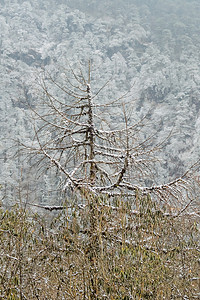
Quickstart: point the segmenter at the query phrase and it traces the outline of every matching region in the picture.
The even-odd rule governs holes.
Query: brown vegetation
[[[160,211],[159,207],[149,197],[137,198],[137,210],[132,209],[130,203],[126,202],[119,198],[115,200],[114,206],[109,204],[109,199],[99,197],[96,203],[95,217],[96,223],[92,233],[90,225],[91,212],[88,206],[82,207],[75,205],[63,210],[60,215],[53,217],[47,226],[47,220],[36,214],[28,214],[24,208],[16,207],[9,211],[0,210],[0,299],[125,299],[198,299],[200,290],[199,285],[200,258],[199,253],[199,232],[196,218],[186,215],[174,217]]]

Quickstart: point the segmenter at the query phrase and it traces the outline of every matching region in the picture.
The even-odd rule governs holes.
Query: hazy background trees
[[[45,66],[47,70],[53,74],[55,70],[55,65],[67,65],[67,60],[79,61],[91,59],[93,65],[97,88],[101,86],[111,77],[113,77],[105,93],[115,98],[130,89],[136,112],[135,118],[142,116],[151,108],[152,112],[152,124],[158,124],[154,121],[160,119],[162,124],[160,128],[159,138],[165,136],[167,131],[173,128],[176,135],[170,140],[162,157],[167,162],[160,167],[159,172],[161,182],[167,180],[171,175],[175,176],[181,174],[182,170],[198,158],[198,139],[199,85],[200,81],[199,72],[199,13],[200,9],[198,1],[145,1],[68,1],[1,1],[1,14],[0,18],[1,34],[0,40],[1,48],[0,56],[1,64],[1,161],[3,162],[1,170],[1,182],[9,186],[14,183],[13,178],[17,179],[18,168],[21,164],[18,159],[11,159],[15,149],[8,153],[13,137],[32,139],[32,127],[27,125],[27,117],[29,113],[29,109],[24,100],[27,96],[34,106],[38,106],[38,99],[34,96],[34,92],[37,88],[35,84],[41,70]],[[22,169],[28,167],[27,162]],[[3,172],[7,168],[10,172]]]

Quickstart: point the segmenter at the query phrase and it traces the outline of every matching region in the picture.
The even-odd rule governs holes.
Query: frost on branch
[[[130,198],[134,200],[137,194],[151,194],[156,201],[163,201],[168,204],[182,208],[189,202],[195,201],[195,195],[197,184],[192,175],[197,168],[197,163],[181,177],[162,185],[152,184],[148,186],[144,183],[153,181],[157,161],[156,152],[162,147],[164,142],[154,143],[156,133],[151,133],[147,135],[144,129],[148,122],[148,116],[134,123],[130,108],[131,103],[126,101],[125,97],[106,101],[101,99],[101,89],[92,92],[92,76],[89,63],[89,69],[86,75],[80,67],[69,67],[62,75],[55,78],[50,74],[45,73],[41,81],[43,105],[42,109],[34,111],[35,115],[35,138],[37,142],[37,147],[31,149],[48,165],[53,165],[62,177],[62,190],[66,193],[70,190],[86,195],[88,193],[94,195],[121,196]],[[113,122],[109,123],[107,119],[108,113],[112,118]]]

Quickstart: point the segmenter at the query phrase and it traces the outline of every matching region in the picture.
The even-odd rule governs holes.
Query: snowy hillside
[[[79,62],[86,66],[89,58],[92,62],[92,88],[95,92],[110,79],[106,89],[102,91],[102,101],[111,100],[120,96],[129,91],[128,96],[134,107],[134,119],[138,119],[151,110],[151,126],[147,129],[153,132],[158,131],[156,141],[164,140],[172,129],[173,134],[161,152],[161,164],[157,171],[157,181],[164,181],[181,174],[183,170],[199,159],[200,135],[200,119],[199,115],[200,103],[200,66],[199,62],[200,54],[200,23],[199,19],[200,7],[199,1],[175,0],[160,1],[135,0],[117,1],[107,0],[97,1],[89,0],[63,1],[34,0],[26,1],[20,0],[0,1],[0,6],[0,72],[1,76],[0,95],[0,102],[1,118],[0,122],[1,142],[1,157],[0,179],[3,195],[12,195],[13,188],[21,177],[26,178],[26,173],[29,168],[29,163],[22,158],[13,156],[17,149],[16,139],[31,142],[34,135],[32,125],[28,122],[30,109],[26,101],[27,97],[34,107],[38,106],[40,101],[37,97],[37,79],[44,68],[53,74],[60,69],[60,73],[70,63]],[[39,179],[47,187],[52,186],[51,179],[46,175]],[[48,197],[44,192],[42,199]]]

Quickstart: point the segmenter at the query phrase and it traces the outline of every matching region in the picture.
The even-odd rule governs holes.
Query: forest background
[[[29,107],[24,99],[28,98],[34,108],[40,104],[35,92],[38,88],[38,79],[44,67],[49,72],[55,74],[61,66],[67,67],[72,61],[81,62],[86,66],[90,58],[92,62],[93,89],[97,90],[110,80],[106,89],[102,91],[102,101],[112,100],[129,91],[128,95],[134,105],[134,114],[133,119],[137,120],[151,110],[151,119],[152,131],[158,130],[158,140],[163,140],[172,129],[173,133],[161,155],[161,164],[157,168],[157,182],[166,182],[170,179],[178,176],[199,158],[199,85],[200,81],[199,72],[199,1],[180,1],[110,1],[102,1],[98,3],[94,1],[0,1],[1,9],[1,35],[0,39],[1,51],[0,55],[1,63],[1,153],[0,157],[2,163],[0,179],[2,187],[1,192],[7,203],[13,200],[14,190],[24,175],[26,179],[29,172],[31,178],[37,171],[29,169],[29,164],[22,159],[13,157],[17,147],[13,140],[33,141],[33,129],[30,123]],[[46,202],[54,181],[50,175],[43,175],[37,183],[37,193],[31,198],[37,198],[39,202]],[[113,108],[113,116],[108,116],[108,122],[113,121],[115,113]],[[28,184],[30,189],[34,189],[33,182]]]

